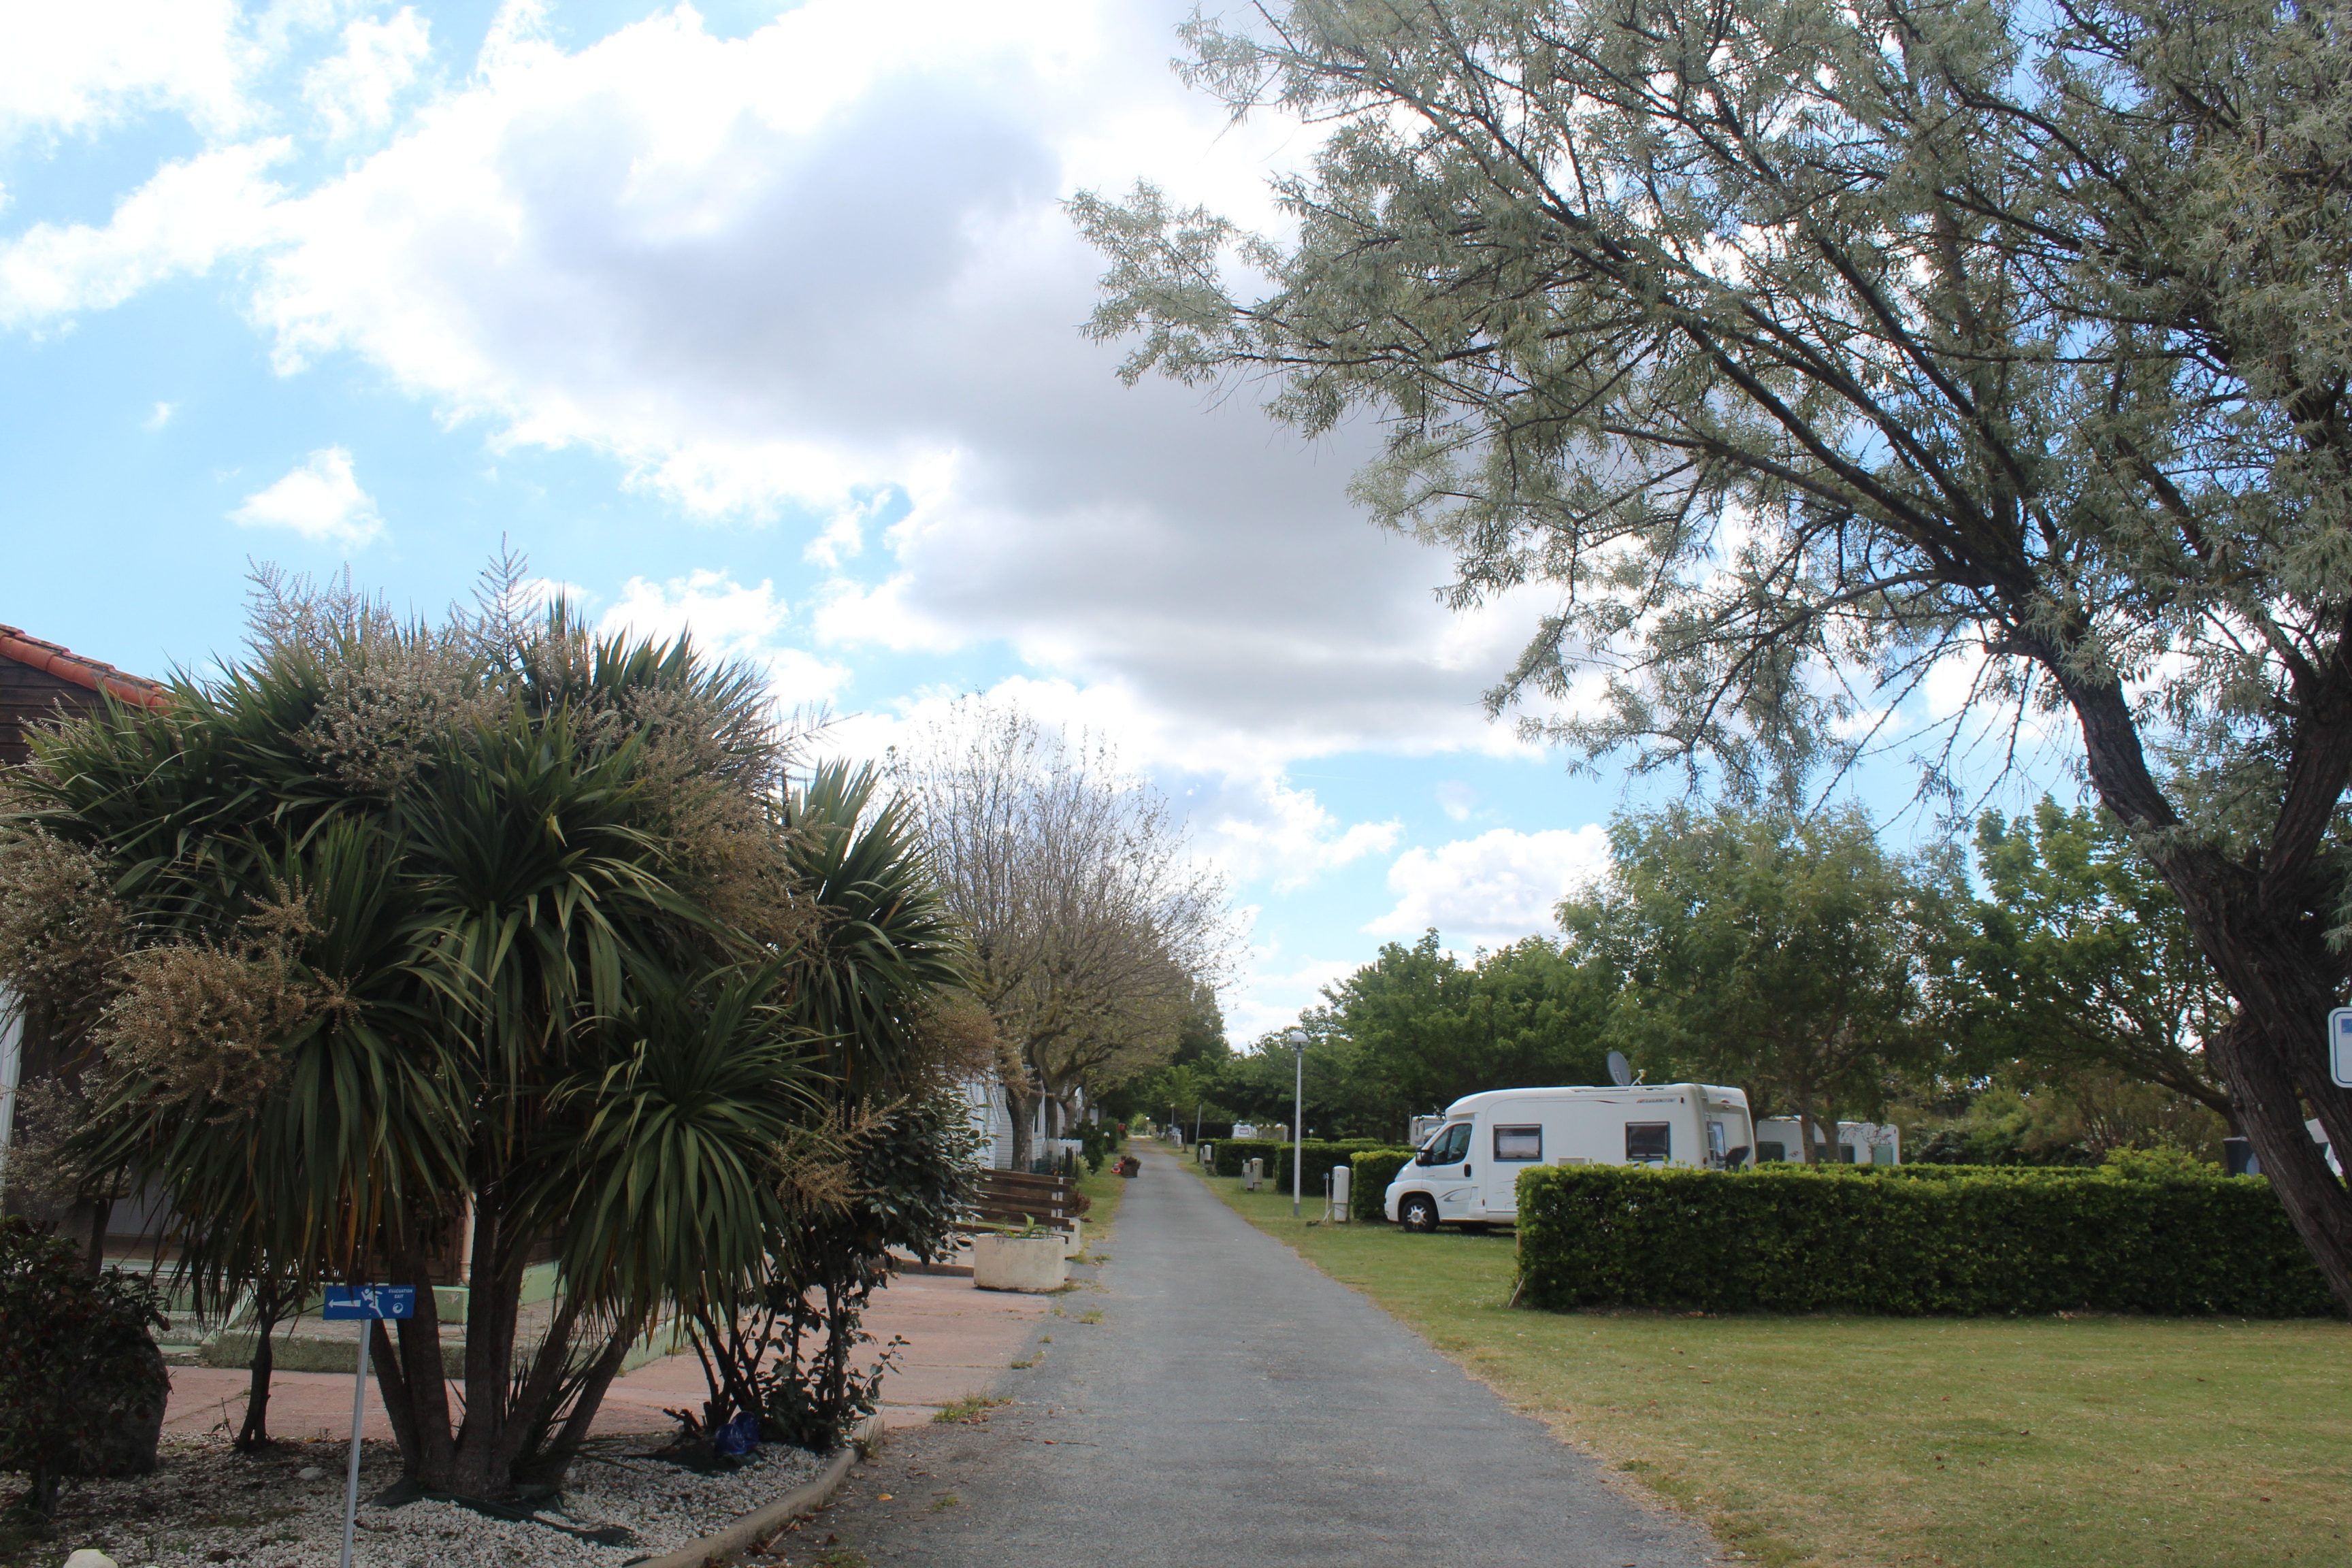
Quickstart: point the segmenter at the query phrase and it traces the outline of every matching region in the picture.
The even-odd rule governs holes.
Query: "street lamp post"
[[[1295,1218],[1300,1215],[1300,1197],[1303,1183],[1303,1057],[1309,1038],[1304,1030],[1295,1028],[1287,1031],[1285,1039],[1294,1048],[1296,1068],[1294,1107],[1294,1191],[1293,1214]]]

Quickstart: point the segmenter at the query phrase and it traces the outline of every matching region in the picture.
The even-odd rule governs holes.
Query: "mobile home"
[[[1735,1169],[1750,1157],[1756,1140],[1746,1095],[1735,1087],[1682,1083],[1618,1087],[1567,1087],[1503,1089],[1467,1096],[1450,1106],[1412,1162],[1403,1166],[1385,1194],[1385,1214],[1409,1230],[1430,1231],[1445,1223],[1478,1225],[1516,1218],[1517,1177],[1531,1165],[1642,1164]]]
[[[1894,1125],[1846,1121],[1838,1122],[1835,1147],[1830,1146],[1825,1124],[1815,1124],[1813,1131],[1820,1163],[1900,1164],[1900,1129]],[[1803,1159],[1798,1121],[1790,1117],[1767,1117],[1755,1122],[1757,1141],[1754,1158],[1759,1163]]]

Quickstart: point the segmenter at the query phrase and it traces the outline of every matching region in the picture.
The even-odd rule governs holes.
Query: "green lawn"
[[[1727,1540],[1766,1563],[1948,1563],[1958,1568],[2078,1568],[2166,1563],[2225,1568],[2352,1562],[2352,1325],[2333,1321],[2191,1321],[2095,1317],[2023,1320],[1675,1317],[1644,1313],[1553,1314],[1507,1309],[1515,1243],[1511,1235],[1412,1237],[1385,1225],[1309,1225],[1291,1219],[1287,1194],[1241,1193],[1238,1181],[1201,1177],[1255,1225],[1380,1304],[1529,1415],[1715,1525]]]
[[[1118,1211],[1131,1181],[1115,1175],[1113,1168],[1116,1156],[1107,1160],[1099,1172],[1087,1173],[1082,1163],[1077,1184],[1079,1192],[1091,1201],[1084,1218],[1083,1243],[1087,1255],[1110,1242]]]

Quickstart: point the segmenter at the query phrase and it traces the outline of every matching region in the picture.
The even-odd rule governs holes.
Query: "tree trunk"
[[[510,1467],[514,1447],[506,1436],[511,1411],[512,1355],[529,1238],[512,1235],[495,1189],[478,1192],[467,1300],[467,1329],[464,1366],[465,1415],[451,1450],[451,1468],[444,1489],[474,1499],[497,1499],[511,1489]]]
[[[394,1277],[417,1289],[416,1316],[397,1323],[397,1343],[378,1326],[372,1340],[373,1363],[408,1479],[427,1490],[484,1500],[505,1498],[527,1469],[530,1479],[558,1482],[642,1325],[621,1323],[581,1385],[563,1431],[538,1454],[530,1450],[563,1392],[579,1312],[569,1298],[557,1311],[526,1375],[517,1386],[514,1350],[530,1239],[513,1234],[493,1186],[478,1193],[469,1248],[463,1421],[453,1430],[437,1315],[425,1251],[414,1242],[392,1259]]]
[[[103,1265],[104,1241],[113,1203],[111,1199],[90,1199],[91,1215],[86,1260],[88,1273],[94,1277],[101,1273]]]
[[[2179,899],[2192,934],[2237,1004],[2237,1017],[2210,1045],[2242,1127],[2292,1222],[2339,1301],[2352,1310],[2352,1195],[2322,1159],[2305,1125],[2304,1101],[2310,1103],[2338,1154],[2352,1154],[2352,1094],[2335,1087],[2327,1076],[2326,1019],[2345,983],[2346,959],[2330,950],[2325,932],[2334,915],[2332,890],[2315,870],[2316,853],[2344,789],[2352,722],[2312,718],[2290,761],[2289,784],[2267,848],[2253,868],[2232,860],[2214,845],[2184,840],[2179,817],[2148,771],[2131,711],[2119,689],[2086,684],[2052,665],[2082,725],[2088,771],[2104,804],[2139,836],[2150,859]]]
[[[2238,1017],[2208,1045],[2261,1167],[2340,1302],[2352,1310],[2352,1195],[2323,1158],[2305,1124],[2305,1100],[2318,1114],[2324,1131],[2339,1154],[2352,1151],[2352,1116],[2347,1116],[2348,1096],[2327,1079],[2326,1021],[2336,996],[2322,978],[2330,969],[2324,951],[2277,963],[2284,942],[2252,921],[2214,920],[2211,937],[2192,917],[2192,928],[2239,1003]],[[2231,955],[2225,963],[2216,949]]]
[[[1025,1084],[1017,1085],[1007,1077],[1004,1086],[1013,1133],[1011,1168],[1017,1172],[1027,1172],[1033,1159],[1035,1143],[1033,1125],[1041,1094]]]
[[[1814,1114],[1816,1102],[1814,1092],[1810,1085],[1800,1085],[1790,1095],[1799,1130],[1800,1163],[1808,1166],[1817,1164]]]
[[[257,1286],[254,1312],[257,1333],[251,1368],[247,1405],[234,1447],[240,1453],[252,1453],[270,1446],[267,1421],[274,1352],[272,1338],[283,1304],[275,1282]]]
[[[438,1318],[429,1264],[422,1247],[412,1242],[393,1258],[394,1278],[416,1290],[415,1316],[397,1322],[397,1353],[379,1329],[373,1342],[373,1356],[389,1417],[401,1446],[405,1478],[431,1489],[448,1490],[453,1458],[446,1381],[442,1361]]]
[[[586,1436],[603,1398],[619,1372],[629,1349],[640,1336],[641,1329],[626,1320],[616,1325],[598,1359],[589,1370],[565,1423],[541,1454],[521,1457],[522,1468],[528,1471],[528,1479],[539,1484],[562,1487],[570,1463]]]

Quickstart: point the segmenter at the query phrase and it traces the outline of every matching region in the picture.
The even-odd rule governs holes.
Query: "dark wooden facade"
[[[166,699],[163,687],[11,626],[0,624],[0,768],[22,765],[31,759],[26,731],[62,717],[87,714],[100,708],[108,696],[140,706],[161,707]],[[152,1202],[126,1205],[77,1205],[68,1214],[48,1216],[61,1222],[68,1235],[88,1236],[93,1268],[100,1253],[136,1257],[153,1249],[151,1237],[112,1234],[123,1222],[142,1230],[159,1206]],[[36,1012],[23,1018],[15,1067],[18,1084],[30,1084],[59,1069],[41,1017]]]
[[[101,705],[103,692],[141,706],[161,706],[165,695],[160,686],[28,634],[16,627],[0,625],[0,765],[19,765],[29,760],[26,728],[60,716],[88,713]]]

